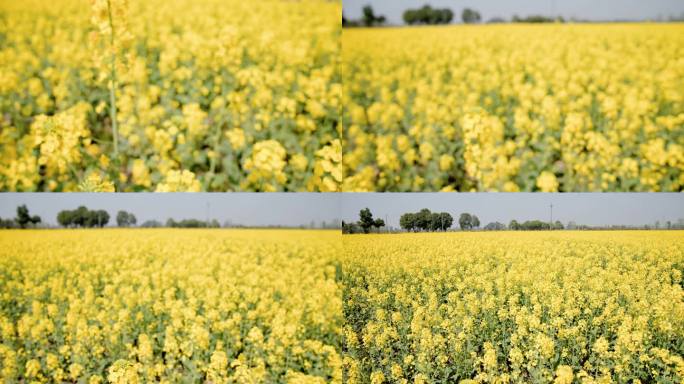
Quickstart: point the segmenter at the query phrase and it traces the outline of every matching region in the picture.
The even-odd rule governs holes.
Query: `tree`
[[[383,219],[382,219],[379,218],[374,220],[374,224],[373,225],[378,231],[379,233],[379,229],[385,226],[385,223]]]
[[[73,225],[73,211],[67,210],[63,210],[58,213],[57,218],[58,224],[66,228],[67,228]]]
[[[402,16],[404,23],[408,25],[412,25],[418,23],[418,15],[416,11],[412,9],[407,9],[403,14]]]
[[[428,231],[430,227],[431,217],[431,213],[429,209],[423,208],[425,209],[422,209],[416,214],[415,219],[415,224],[417,229],[425,231]]]
[[[362,10],[363,14],[362,18],[362,22],[366,27],[371,27],[377,24],[383,24],[386,20],[385,16],[380,15],[376,16],[373,9],[370,5],[365,5]]]
[[[97,223],[98,227],[102,228],[108,224],[110,217],[109,213],[107,211],[103,210],[98,210],[96,211]]]
[[[73,218],[72,219],[72,223],[74,226],[81,227],[85,227],[88,213],[88,209],[84,206],[79,206],[76,210],[72,211]]]
[[[476,11],[469,8],[465,8],[463,11],[461,16],[464,23],[468,23],[469,24],[473,23],[477,23],[481,21],[481,17],[480,13]]]
[[[22,205],[17,207],[17,216],[16,221],[19,226],[23,229],[30,225],[35,225],[41,222],[41,218],[36,215],[32,216],[29,214],[29,210],[26,205]]]
[[[441,214],[440,212],[440,220],[441,230],[444,231],[448,230],[453,224],[453,218],[450,214],[446,212],[442,212]]]
[[[131,213],[122,210],[117,213],[116,222],[117,220],[117,226],[122,227],[136,226],[137,220],[135,216]]]
[[[463,230],[468,230],[472,228],[472,218],[470,214],[466,213],[462,213],[460,216],[459,221],[459,225],[462,231]]]
[[[428,228],[431,231],[436,231],[441,230],[441,223],[440,225],[441,218],[440,214],[436,212],[432,212],[430,215],[429,223]]]
[[[359,226],[363,229],[364,233],[368,233],[371,227],[373,227],[375,223],[371,212],[368,207],[360,211],[359,214],[360,219],[358,223],[359,223]]]
[[[480,222],[478,217],[474,215],[472,215],[472,227],[475,228],[479,228],[480,226]]]
[[[399,223],[401,228],[406,230],[410,232],[410,231],[414,231],[416,229],[416,225],[415,220],[416,222],[415,214],[411,213],[406,213],[402,215],[401,214]]]
[[[519,230],[521,229],[519,223],[514,219],[510,221],[509,226],[508,225],[509,230]]]
[[[441,13],[440,24],[448,24],[452,22],[454,17],[454,14],[452,10],[448,9],[442,9],[440,13]]]
[[[557,230],[563,230],[564,228],[563,224],[559,221],[556,221],[554,224],[552,229]]]

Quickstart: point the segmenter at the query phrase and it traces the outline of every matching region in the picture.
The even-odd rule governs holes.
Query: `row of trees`
[[[107,225],[110,219],[109,213],[104,210],[90,210],[84,206],[80,206],[74,210],[63,210],[58,213],[57,218],[58,224],[66,228],[75,228],[79,227],[84,228],[90,228],[97,227],[101,228]]]
[[[454,19],[454,12],[448,8],[432,8],[428,3],[419,8],[405,10],[402,15],[403,22],[408,25],[429,25],[450,24]],[[361,26],[368,27],[380,26],[386,23],[387,19],[384,15],[377,15],[371,5],[365,5],[362,10],[362,17],[358,20],[349,20],[342,14],[342,25],[345,27]],[[566,22],[562,16],[552,17],[537,15],[522,16],[514,15],[510,21],[514,23],[539,23]],[[464,8],[461,13],[461,19],[463,23],[470,24],[482,22],[482,16],[478,11],[470,8]],[[508,20],[498,17],[487,20],[488,23],[504,23]]]
[[[406,24],[410,25],[423,24],[427,25],[446,24],[451,23],[454,17],[454,14],[452,10],[447,8],[439,9],[432,8],[428,5],[424,5],[423,7],[416,9],[407,9],[403,14],[403,19]]]
[[[445,231],[453,225],[453,218],[449,213],[443,212],[440,213],[432,212],[428,209],[423,209],[416,213],[406,213],[400,216],[400,227],[410,232],[425,231]]]
[[[402,16],[405,23],[409,25],[417,25],[421,24],[428,25],[448,24],[452,22],[454,18],[454,12],[448,8],[433,8],[427,4],[420,8],[412,9],[407,9]],[[365,5],[362,10],[362,17],[358,20],[349,20],[342,14],[342,23],[343,27],[350,27],[359,26],[370,27],[379,26],[385,24],[387,20],[384,15],[377,15],[371,5]],[[461,14],[461,18],[464,23],[477,23],[481,21],[481,16],[479,12],[469,8],[465,8]]]
[[[518,223],[516,220],[512,220],[509,224],[508,229],[511,230],[560,230],[565,229],[563,225],[559,220],[552,224],[551,223],[538,220],[532,220],[526,221],[522,223]]]
[[[171,218],[166,221],[166,227],[177,228],[220,228],[221,226],[219,222],[215,219],[211,221],[203,221],[195,219],[185,219],[177,221]]]
[[[42,221],[40,216],[34,215],[30,215],[29,210],[26,205],[22,205],[17,207],[17,216],[14,218],[4,219],[0,218],[0,228],[6,228],[4,229],[15,228],[29,228],[34,227]]]

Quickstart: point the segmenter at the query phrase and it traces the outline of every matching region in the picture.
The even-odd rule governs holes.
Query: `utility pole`
[[[553,229],[553,205],[551,202],[550,207],[550,229]]]
[[[206,205],[206,222],[207,228],[209,225],[209,216],[210,208],[210,204],[207,200]]]

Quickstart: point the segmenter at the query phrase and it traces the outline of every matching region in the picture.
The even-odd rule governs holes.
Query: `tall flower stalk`
[[[92,0],[93,23],[96,25],[100,38],[108,40],[110,52],[102,56],[102,66],[109,64],[109,70],[110,114],[112,130],[114,151],[114,158],[118,158],[118,132],[116,100],[117,74],[116,66],[117,62],[117,51],[122,48],[130,37],[126,27],[126,18],[127,0]]]
[[[112,17],[111,0],[107,0],[108,17],[109,21],[110,31],[111,63],[110,82],[110,116],[112,125],[114,152],[114,158],[118,158],[118,132],[117,123],[116,96],[115,92],[117,79],[116,74],[116,50],[114,46],[115,38],[115,30]]]

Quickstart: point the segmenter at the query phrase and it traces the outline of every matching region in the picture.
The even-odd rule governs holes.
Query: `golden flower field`
[[[345,383],[682,383],[684,379],[684,239],[678,231],[580,232],[554,232],[450,233],[343,236],[344,351]]]
[[[5,383],[193,383],[342,383],[341,341],[343,325],[341,291],[336,283],[336,262],[341,246],[339,231],[237,230],[112,229],[98,230],[0,231],[0,382]]]
[[[0,1],[0,191],[337,191],[342,180],[340,110],[342,93],[339,68],[341,2],[318,0],[295,1],[267,0],[250,1],[226,0],[26,0]]]
[[[401,28],[345,29],[342,38],[343,123],[344,191],[683,191],[684,183],[684,24],[611,24],[501,25]]]

